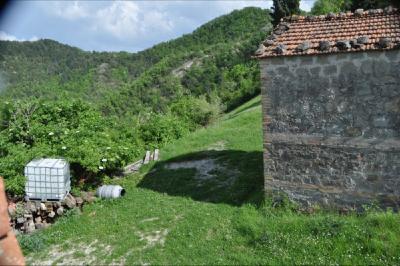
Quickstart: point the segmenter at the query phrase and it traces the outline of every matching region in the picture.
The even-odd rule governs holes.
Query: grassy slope
[[[126,197],[116,200],[104,200],[85,207],[82,214],[64,218],[50,228],[32,236],[19,239],[29,255],[29,262],[64,262],[72,264],[82,263],[173,264],[273,264],[311,263],[318,264],[332,263],[371,264],[400,263],[400,227],[400,218],[399,214],[373,212],[358,216],[354,215],[342,216],[332,213],[298,214],[287,208],[272,209],[268,204],[259,206],[262,182],[261,113],[258,97],[226,116],[218,123],[206,129],[201,130],[166,147],[161,151],[162,161],[156,165],[151,165],[143,169],[142,173],[116,182],[122,184],[127,190]],[[195,161],[213,159],[221,168],[215,169],[216,180],[197,181],[195,169],[166,170],[165,164],[178,161]],[[233,176],[235,181],[229,186],[220,186]]]

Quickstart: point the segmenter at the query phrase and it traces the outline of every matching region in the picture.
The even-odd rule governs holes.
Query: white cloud
[[[147,35],[153,35],[157,32],[170,31],[174,30],[174,17],[169,16],[168,12],[165,12],[153,2],[149,4],[145,2],[121,1],[103,2],[75,2],[50,2],[49,5],[44,7],[50,15],[54,16],[82,24],[82,28],[88,29],[94,33],[103,35],[108,34],[115,38],[129,40]]]
[[[157,32],[173,31],[175,25],[173,21],[166,12],[153,8],[149,9],[139,3],[131,2],[123,2],[115,1],[110,6],[99,9],[92,18],[93,29],[97,31],[105,31],[112,34],[115,37],[122,39],[130,39],[138,37],[143,37],[146,35],[152,35]]]
[[[74,20],[84,18],[88,16],[89,14],[88,10],[82,6],[80,4],[77,0],[73,2],[53,2],[53,3],[50,7],[51,12],[53,12],[58,16],[68,20]]]
[[[7,33],[3,31],[0,31],[0,40],[5,41],[16,41],[20,42],[25,41],[35,41],[39,40],[39,38],[35,36],[34,36],[27,40],[28,39],[20,39],[13,35]]]
[[[9,34],[5,33],[7,32],[1,31],[0,32],[0,40],[13,41],[19,41],[19,39],[13,35]]]
[[[116,37],[121,38],[126,37],[127,34],[132,33],[138,33],[138,26],[140,22],[139,17],[139,8],[136,3],[132,2],[113,2],[110,6],[100,9],[95,13],[94,18],[93,28],[98,31],[105,31],[110,33]]]

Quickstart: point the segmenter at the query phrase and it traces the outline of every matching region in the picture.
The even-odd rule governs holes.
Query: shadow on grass
[[[156,163],[146,176],[141,180],[138,187],[145,188],[175,196],[189,197],[195,200],[200,201],[218,203],[224,203],[236,206],[246,203],[250,203],[259,206],[264,198],[263,187],[263,157],[261,151],[254,151],[250,152],[234,150],[226,150],[220,151],[210,150],[187,154],[173,158],[167,161]]]

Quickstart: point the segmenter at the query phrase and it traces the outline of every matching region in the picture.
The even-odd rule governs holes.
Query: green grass
[[[91,264],[220,264],[400,264],[400,216],[391,212],[369,211],[363,214],[342,216],[336,213],[319,211],[309,215],[300,213],[284,200],[283,206],[273,208],[269,203],[262,200],[262,143],[260,97],[257,97],[226,116],[214,125],[196,132],[162,149],[160,162],[144,167],[140,173],[113,182],[123,185],[127,192],[123,198],[115,200],[104,200],[85,206],[81,214],[73,214],[61,219],[50,228],[31,236],[20,237],[20,242],[31,263],[74,263],[83,262]],[[195,168],[168,169],[175,162],[211,162],[216,166],[210,171],[213,178],[201,179]]]

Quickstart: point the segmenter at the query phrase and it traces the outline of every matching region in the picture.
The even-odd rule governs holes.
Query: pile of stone
[[[8,206],[8,211],[10,219],[10,226],[16,231],[23,233],[30,233],[40,229],[46,228],[56,221],[57,218],[65,214],[67,210],[75,209],[76,208],[80,210],[84,204],[92,202],[96,200],[94,193],[90,192],[81,192],[81,197],[75,197],[70,194],[67,195],[63,201],[51,202],[27,201],[20,201],[16,203],[10,202]]]

